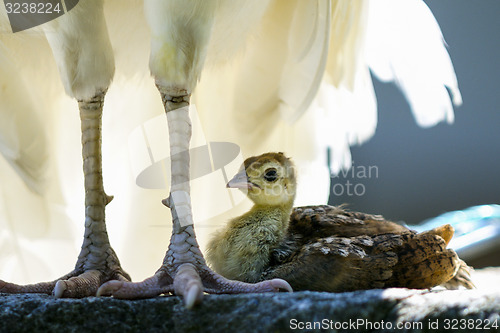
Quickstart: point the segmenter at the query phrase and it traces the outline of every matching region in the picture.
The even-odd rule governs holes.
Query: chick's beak
[[[228,188],[232,188],[249,189],[253,187],[253,185],[248,179],[245,170],[241,170],[227,183],[226,187]]]

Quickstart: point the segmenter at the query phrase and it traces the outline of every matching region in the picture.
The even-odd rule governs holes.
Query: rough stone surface
[[[161,297],[144,300],[127,301],[110,298],[58,299],[45,295],[14,295],[0,294],[0,332],[122,332],[149,331],[216,332],[224,331],[245,332],[275,332],[288,331],[294,328],[308,328],[316,322],[316,328],[325,328],[329,331],[434,332],[455,328],[455,332],[468,331],[472,328],[489,328],[488,332],[500,331],[500,289],[487,289],[483,287],[476,290],[444,291],[433,291],[398,289],[374,290],[335,294],[331,293],[305,292],[272,294],[222,295],[206,295],[203,302],[192,310],[186,310],[179,297]],[[494,284],[498,286],[500,270],[495,270],[492,275],[495,279]],[[407,325],[405,329],[398,329],[398,324]]]

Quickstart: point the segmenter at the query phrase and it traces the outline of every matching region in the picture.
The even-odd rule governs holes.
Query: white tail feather
[[[45,128],[39,116],[29,90],[19,73],[18,68],[5,47],[0,43],[0,152],[34,192],[42,193],[44,186],[44,172],[46,168],[48,156]]]
[[[366,51],[368,64],[377,77],[385,81],[394,81],[404,93],[411,107],[417,123],[423,127],[432,126],[442,121],[452,123],[454,119],[453,108],[447,88],[450,89],[454,104],[458,106],[462,102],[454,70],[439,27],[433,15],[423,1],[417,0],[380,0],[370,2],[370,10]]]
[[[279,97],[281,101],[279,107],[282,119],[291,124],[297,120],[309,107],[313,99],[316,95],[323,76],[328,54],[328,42],[330,34],[330,1],[322,0],[318,1],[298,1],[289,30],[288,47],[287,57],[283,66],[279,88]]]

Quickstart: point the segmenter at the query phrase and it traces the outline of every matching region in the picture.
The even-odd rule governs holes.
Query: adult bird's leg
[[[100,91],[93,98],[78,101],[80,112],[82,136],[82,149],[85,192],[85,230],[83,244],[74,270],[70,273],[55,281],[23,286],[0,281],[0,291],[10,293],[45,293],[49,294],[53,292],[56,297],[82,297],[95,295],[98,288],[106,281],[113,280],[130,281],[129,275],[124,272],[114,251],[110,245],[105,223],[105,207],[113,198],[105,194],[103,185],[101,147],[101,122],[105,91]]]
[[[211,293],[234,293],[267,292],[283,290],[291,291],[289,284],[285,280],[277,279],[251,284],[226,279],[212,271],[207,265],[199,248],[195,234],[190,203],[189,170],[189,143],[191,135],[191,125],[188,111],[190,94],[184,90],[177,90],[171,91],[158,85],[167,116],[170,138],[171,160],[171,189],[169,197],[163,201],[166,206],[170,207],[173,221],[173,229],[168,249],[161,267],[154,276],[139,283],[130,283],[115,281],[111,281],[105,284],[99,289],[98,294],[103,295],[112,295],[118,298],[137,298],[150,297],[165,293],[173,293],[184,297],[185,304],[189,308],[200,301],[204,292]]]
[[[114,55],[108,34],[104,15],[103,0],[82,1],[69,12],[48,23],[45,33],[57,64],[65,91],[78,102],[81,119],[83,166],[85,185],[85,232],[81,251],[73,271],[55,281],[24,286],[7,283],[0,281],[0,292],[19,293],[31,292],[36,293],[53,293],[58,297],[82,297],[94,295],[101,284],[109,280],[130,280],[128,274],[123,271],[115,253],[110,245],[105,224],[105,207],[111,198],[106,195],[103,187],[101,149],[101,121],[105,94],[114,76]]]

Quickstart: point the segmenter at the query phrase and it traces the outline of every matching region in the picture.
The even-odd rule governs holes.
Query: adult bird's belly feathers
[[[216,233],[209,244],[207,258],[216,271],[229,278],[252,282],[273,278],[280,278],[288,281],[294,290],[310,290],[336,292],[388,287],[429,288],[447,283],[451,287],[461,286],[469,288],[473,287],[466,264],[460,260],[454,251],[446,248],[453,235],[453,229],[449,224],[418,234],[398,224],[386,220],[380,216],[347,211],[341,207],[325,206],[309,206],[292,208],[296,189],[295,171],[292,162],[281,153],[267,153],[246,160],[240,172],[228,183],[228,187],[243,189],[254,204],[253,208],[245,214],[230,221],[227,226]]]
[[[203,72],[191,102],[197,107],[207,141],[227,141],[237,143],[246,157],[261,151],[284,150],[294,155],[299,166],[309,171],[303,184],[323,184],[323,189],[300,190],[299,204],[326,202],[329,191],[325,147],[333,145],[333,171],[350,164],[349,145],[359,143],[371,137],[376,123],[376,107],[367,65],[374,67],[376,56],[368,60],[366,41],[395,36],[387,34],[366,35],[374,26],[365,24],[379,2],[321,0],[310,2],[274,0],[257,2],[243,1],[204,1],[206,19],[211,11],[217,19],[205,32],[210,35],[206,52],[192,55],[202,60]],[[0,176],[11,180],[16,191],[3,189],[7,182],[2,181],[1,227],[0,238],[7,240],[0,262],[0,277],[23,282],[32,282],[65,274],[79,250],[80,242],[75,240],[82,231],[83,210],[83,177],[74,173],[80,166],[78,127],[78,109],[76,103],[62,93],[64,89],[72,96],[83,99],[88,94],[77,84],[90,80],[94,88],[109,79],[109,66],[94,80],[79,70],[90,65],[79,60],[92,61],[92,52],[98,55],[109,54],[109,45],[96,34],[94,43],[72,46],[87,52],[88,57],[74,58],[76,72],[72,73],[62,68],[64,88],[56,71],[64,62],[55,63],[44,36],[31,31],[14,35],[7,31],[5,8],[0,5],[0,42],[8,51],[18,70],[9,72],[2,62],[0,79],[21,94],[31,92],[40,122],[20,123],[24,128],[17,133],[2,131],[0,149],[7,160],[11,157],[9,148],[17,135],[23,134],[21,151],[26,153],[16,170],[32,188],[26,175],[36,180],[47,179],[49,184],[42,196],[32,193],[15,178],[7,163],[2,164]],[[156,269],[164,251],[164,240],[170,229],[168,221],[168,213],[158,204],[164,193],[135,187],[126,144],[133,129],[164,111],[149,77],[148,60],[151,34],[143,14],[142,1],[105,0],[104,16],[109,33],[116,71],[113,84],[109,86],[103,113],[103,171],[106,188],[112,194],[119,194],[107,208],[107,220],[110,237],[126,268],[135,277],[141,279]],[[419,14],[415,19],[431,27],[428,33],[439,37],[433,48],[447,55],[439,30],[430,12],[411,8],[425,8],[423,1],[404,1],[404,5],[383,7]],[[174,30],[180,21],[149,18],[153,29],[159,30],[152,39]],[[0,119],[4,119],[6,110],[24,109],[28,99],[0,99]],[[181,6],[179,1],[148,1],[148,12],[158,12],[165,6]],[[446,69],[454,76],[449,57],[429,58],[424,60]],[[388,62],[404,59],[400,64],[411,63],[412,52],[402,48]],[[193,2],[185,0],[177,18],[184,17],[188,22],[197,19],[189,14]],[[42,178],[29,166],[46,157],[48,166]],[[193,194],[193,207],[213,196],[201,190]],[[398,65],[398,73],[388,79],[410,77],[416,73]],[[62,245],[69,257],[56,262],[50,259],[59,253]],[[47,154],[34,146],[42,144],[43,133],[47,133]],[[428,77],[438,86],[450,84],[441,77]],[[79,28],[66,32],[74,37],[86,37]],[[28,267],[23,275],[13,268],[23,263]],[[30,208],[31,217],[26,218],[26,209],[19,207],[23,200]],[[99,6],[103,1],[87,0],[85,6]],[[35,235],[26,224],[33,221],[37,226]],[[402,87],[413,91],[419,89],[418,83]],[[241,205],[228,213],[232,215],[247,208]],[[24,80],[24,87],[14,83],[17,75]],[[200,75],[183,77],[192,84]],[[441,119],[444,111],[434,110],[437,119]],[[56,52],[58,40],[49,41]],[[157,77],[169,74],[157,69]],[[83,1],[73,10],[83,10]],[[63,24],[62,18],[51,25]],[[68,240],[67,234],[75,235],[73,240]],[[390,40],[384,39],[386,45],[392,45]],[[93,27],[102,30],[102,24]],[[0,55],[7,54],[0,48]],[[132,150],[132,157],[139,152]]]

